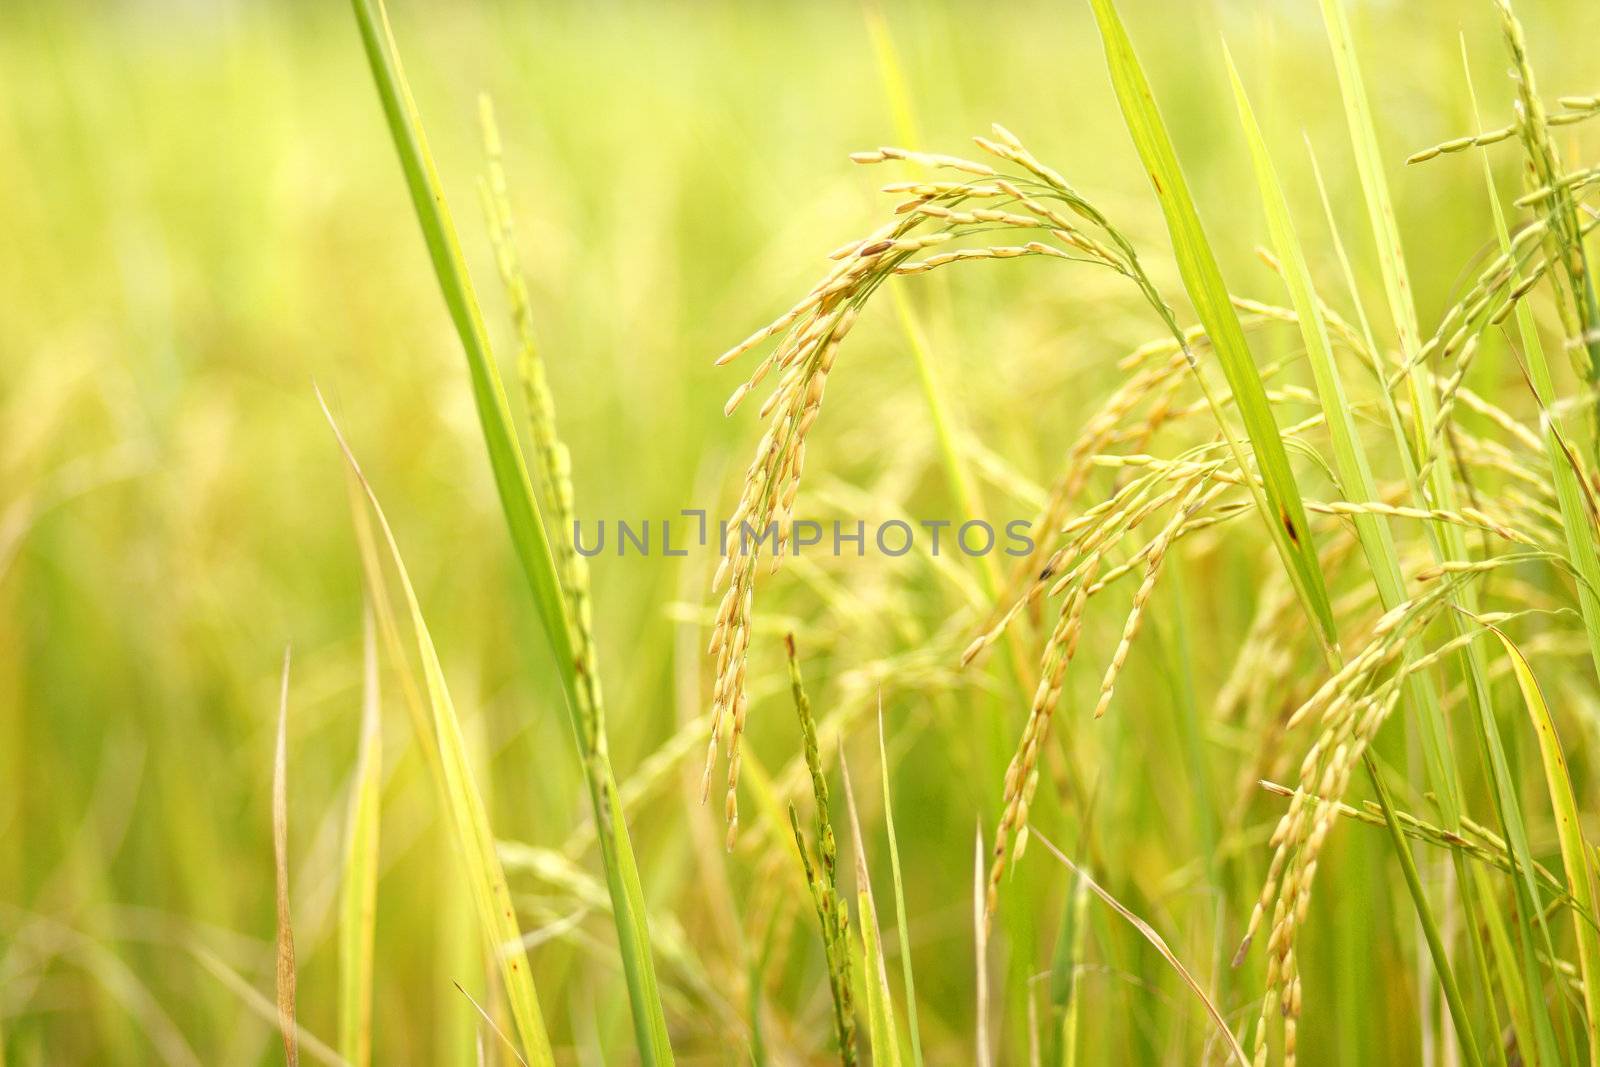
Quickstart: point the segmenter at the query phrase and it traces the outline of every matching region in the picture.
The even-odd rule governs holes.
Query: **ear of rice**
[[[1525,302],[1519,302],[1514,312],[1527,378],[1542,411],[1541,429],[1560,512],[1569,558],[1582,580],[1577,583],[1577,594],[1593,663],[1600,673],[1600,554],[1593,535],[1592,507],[1587,505],[1578,467],[1561,442],[1552,407],[1556,401],[1555,383],[1531,307]],[[1481,157],[1480,162],[1496,234],[1502,254],[1511,253],[1511,236],[1488,157]],[[1462,50],[1465,79],[1475,121],[1479,121],[1477,99],[1463,41]],[[1521,284],[1520,274],[1513,269],[1512,283]]]
[[[837,888],[837,845],[829,811],[829,789],[822,767],[815,718],[803,685],[795,640],[792,634],[785,636],[792,695],[801,729],[803,754],[811,782],[816,813],[815,822],[817,863],[813,865],[795,807],[791,804],[788,810],[791,828],[820,925],[834,1009],[835,1036],[844,1067],[853,1067],[856,1061],[856,1030],[850,944],[848,933],[848,910]]]
[[[1540,188],[1539,201],[1546,217],[1550,261],[1560,265],[1559,273],[1568,285],[1557,294],[1557,304],[1578,376],[1593,389],[1600,380],[1600,310],[1574,192],[1553,145],[1544,104],[1539,95],[1523,29],[1509,0],[1494,0],[1501,17],[1503,33],[1513,64],[1513,78],[1518,90],[1518,125],[1531,183]],[[1591,432],[1600,443],[1600,419],[1591,424]]]

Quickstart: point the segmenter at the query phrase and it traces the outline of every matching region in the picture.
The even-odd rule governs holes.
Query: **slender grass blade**
[[[275,868],[276,932],[276,963],[275,984],[278,1022],[289,1067],[298,1065],[298,1042],[296,1030],[296,964],[290,905],[286,784],[287,772],[287,734],[290,652],[287,647],[284,654],[272,786],[272,815]]]
[[[371,1062],[373,979],[382,766],[380,695],[376,644],[372,614],[368,610],[363,631],[363,693],[359,751],[349,807],[341,883],[338,938],[339,962],[338,1045],[341,1054],[353,1067],[366,1067]]]
[[[446,683],[442,667],[394,534],[374,493],[324,403],[323,408],[344,456],[365,492],[396,571],[412,623],[418,654],[421,661],[446,788],[448,815],[485,942],[493,949],[493,956],[526,1057],[538,1067],[553,1067],[554,1056],[521,941],[521,935],[484,803],[468,758],[464,734]]]
[[[1260,376],[1149,85],[1113,0],[1090,0],[1104,44],[1112,81],[1126,124],[1160,201],[1184,284],[1211,341],[1240,412],[1264,484],[1266,521],[1271,537],[1309,614],[1315,621],[1324,644],[1331,649],[1338,647],[1337,630],[1298,486]]]

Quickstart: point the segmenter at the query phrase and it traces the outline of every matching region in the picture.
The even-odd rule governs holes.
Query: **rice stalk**
[[[857,887],[857,914],[859,919],[863,967],[862,980],[866,995],[866,1005],[869,1023],[869,1045],[872,1063],[899,1066],[900,1048],[880,931],[859,819],[847,766],[842,747],[839,752],[840,775],[844,785],[847,812],[851,828]]]
[[[895,827],[890,782],[889,766],[884,736],[881,693],[880,691],[877,724],[885,825],[887,830],[893,883],[896,923],[901,960],[902,982],[906,1000],[912,1067],[922,1067],[923,1060],[911,948],[910,928],[907,915],[898,841]]]
[[[290,911],[288,863],[287,784],[287,734],[290,650],[286,647],[283,659],[280,698],[272,782],[272,822],[275,865],[276,932],[276,960],[275,983],[278,1022],[288,1066],[298,1065],[298,1045],[296,1023],[296,972],[294,938]]]
[[[984,876],[984,848],[981,818],[976,825],[974,844],[973,889],[972,897],[975,959],[975,999],[976,1015],[975,1028],[976,1062],[979,1067],[992,1067],[992,1057],[989,1033],[988,936],[988,916],[985,903],[986,899]]]
[[[1426,895],[1412,854],[1406,842],[1387,788],[1370,750],[1363,753],[1363,758],[1411,896],[1417,903],[1420,924],[1437,972],[1446,1003],[1461,1036],[1461,1048],[1469,1063],[1480,1065],[1483,1061],[1470,1028],[1468,1011],[1454,972],[1449,963],[1449,955],[1438,925],[1426,903]]]
[[[1545,698],[1528,662],[1506,633],[1495,625],[1486,626],[1498,638],[1512,664],[1514,674],[1538,742],[1541,761],[1556,822],[1556,829],[1569,892],[1573,902],[1573,920],[1583,992],[1585,1029],[1590,1065],[1600,1063],[1600,988],[1595,987],[1600,965],[1600,936],[1597,932],[1591,848],[1584,839],[1566,758]]]
[[[1225,1042],[1225,1046],[1242,1067],[1250,1067],[1250,1061],[1214,1000],[1205,990],[1155,929],[1104,889],[1046,838],[1035,830],[1034,835],[1039,837],[1048,852],[1069,870],[1078,880],[1139,932],[1174,970],[1186,986],[1202,1003]]]
[[[507,526],[553,654],[580,749],[605,870],[639,1052],[645,1063],[671,1063],[672,1054],[654,969],[643,892],[604,739],[598,678],[593,668],[592,644],[577,627],[579,595],[567,596],[523,456],[512,427],[507,399],[414,100],[407,85],[382,0],[352,0],[365,51],[439,285],[467,360],[474,400]]]
[[[1413,417],[1412,441],[1396,440],[1404,458],[1409,449],[1432,438],[1436,412],[1433,378],[1417,359],[1422,346],[1415,307],[1392,205],[1378,152],[1374,125],[1342,5],[1336,0],[1321,0],[1323,19],[1332,51],[1372,232],[1379,248],[1379,264],[1392,317],[1399,337]],[[1489,771],[1495,808],[1517,860],[1521,877],[1514,878],[1516,911],[1530,1002],[1528,1016],[1534,1021],[1542,1054],[1555,1044],[1548,1011],[1543,1002],[1533,1003],[1535,963],[1533,956],[1535,916],[1526,833],[1487,691],[1482,657],[1471,643],[1463,647],[1459,662],[1466,680],[1476,741]],[[1450,464],[1434,464],[1427,488],[1432,506],[1453,508],[1457,490]],[[1459,532],[1444,526],[1428,541],[1437,559],[1461,559],[1466,553]],[[1470,613],[1476,606],[1472,586],[1463,586],[1457,605]],[[1452,612],[1449,621],[1458,634],[1464,631],[1460,618]],[[1425,492],[1419,481],[1414,490],[1420,501]],[[1549,935],[1539,923],[1546,944]]]
[[[1293,302],[1333,444],[1337,472],[1347,494],[1359,500],[1375,501],[1377,493],[1370,465],[1356,429],[1304,255],[1276,171],[1231,55],[1226,55],[1229,72],[1277,254]],[[1384,611],[1393,611],[1406,600],[1396,547],[1381,506],[1370,505],[1350,512]],[[1410,853],[1400,836],[1395,837],[1397,852],[1450,1005],[1453,1021],[1470,1062],[1480,1062],[1472,1027],[1426,894],[1421,891]],[[1436,689],[1427,673],[1412,670],[1406,680],[1408,698],[1423,720],[1428,775],[1436,790],[1452,798],[1458,788],[1451,769],[1447,733]],[[1412,641],[1405,651],[1405,659],[1414,661],[1422,656],[1420,642]],[[1369,775],[1379,787],[1377,767],[1368,761]],[[1464,870],[1460,857],[1456,857],[1458,871]]]
[[[339,957],[338,1049],[352,1067],[367,1067],[371,1060],[376,892],[378,875],[382,765],[382,742],[378,667],[373,618],[370,609],[364,613],[363,642],[363,691],[359,749],[348,808],[341,878],[338,939]]]
[[[1511,1033],[1510,1043],[1519,1050],[1525,1049],[1529,1063],[1538,1063],[1539,1032],[1530,1013],[1530,998],[1524,984],[1522,965],[1498,906],[1487,906],[1482,909],[1484,937],[1488,944],[1495,970],[1501,982],[1509,1016]],[[1487,872],[1474,870],[1474,879],[1479,898],[1492,904],[1497,901],[1498,893]],[[1501,1059],[1507,1058],[1502,1048]]]
[[[1074,876],[1071,889],[1066,896],[1050,972],[1050,1026],[1045,1055],[1046,1061],[1054,1067],[1071,1067],[1076,1063],[1081,996],[1078,977],[1087,938],[1087,906],[1090,890],[1083,878]]]
[[[1091,0],[1106,52],[1108,65],[1125,122],[1147,170],[1165,216],[1184,283],[1221,363],[1265,484],[1261,490],[1252,489],[1272,539],[1326,649],[1337,649],[1338,637],[1296,481],[1255,364],[1146,79],[1113,0]],[[1219,409],[1218,420],[1242,470],[1248,465]]]

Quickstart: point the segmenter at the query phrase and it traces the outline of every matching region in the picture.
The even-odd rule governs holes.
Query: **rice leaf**
[[[298,1065],[298,1046],[296,1028],[296,964],[289,895],[286,778],[287,723],[290,659],[290,650],[286,647],[284,654],[272,786],[272,816],[275,865],[276,936],[276,965],[275,984],[278,1022],[289,1067]]]
[[[575,671],[556,569],[522,452],[516,441],[506,393],[494,359],[475,292],[471,286],[458,239],[412,95],[405,78],[383,0],[351,0],[381,103],[440,288],[466,357],[475,402],[497,488],[513,542],[534,596],[535,606],[551,642],[559,673],[571,688]]]
[[[1157,951],[1177,973],[1182,981],[1200,1000],[1224,1039],[1228,1049],[1243,1067],[1249,1067],[1249,1060],[1220,1010],[1156,930],[1125,906],[1096,882],[1035,828],[1033,834],[1055,858],[1068,868],[1085,886],[1134,927]]]
[[[476,407],[503,512],[516,553],[530,587],[567,699],[567,709],[585,758],[584,767],[599,838],[639,1052],[646,1064],[671,1063],[672,1054],[653,964],[643,891],[595,706],[579,677],[580,662],[587,666],[592,660],[576,655],[571,615],[526,464],[514,431],[508,402],[415,103],[406,80],[382,0],[351,0],[375,84],[440,288],[466,357]]]
[[[1061,925],[1057,935],[1050,976],[1050,1029],[1046,1052],[1047,1062],[1058,1067],[1072,1067],[1077,1061],[1077,1038],[1079,1011],[1078,971],[1083,957],[1087,934],[1086,913],[1090,889],[1081,877],[1074,879],[1063,906]]]
[[[898,844],[894,820],[882,715],[882,698],[880,692],[878,712],[878,737],[885,821],[888,835],[903,983],[907,1004],[908,1025],[910,1034],[913,1067],[922,1067],[922,1053],[917,1014],[916,995],[910,947],[910,935],[905,902]]]
[[[492,947],[495,962],[526,1057],[538,1067],[553,1067],[554,1057],[524,951],[507,881],[496,850],[485,806],[469,761],[461,725],[449,693],[439,658],[392,530],[376,496],[323,401],[323,409],[346,460],[366,494],[397,573],[412,625],[424,675],[445,785],[449,820],[485,942]]]
[[[1439,925],[1429,905],[1414,858],[1406,841],[1389,792],[1370,749],[1363,753],[1363,760],[1376,795],[1408,888],[1416,907],[1421,927],[1467,1062],[1477,1067],[1481,1067],[1483,1061],[1471,1028],[1471,1019],[1452,967]]]
[[[1514,312],[1527,379],[1544,414],[1541,424],[1569,557],[1581,580],[1577,584],[1577,595],[1593,664],[1600,675],[1600,555],[1596,549],[1594,524],[1585,503],[1579,476],[1560,440],[1552,408],[1556,402],[1555,383],[1531,307],[1526,301],[1519,301]],[[1511,237],[1489,161],[1484,155],[1480,162],[1500,250],[1505,254],[1511,250]],[[1481,120],[1469,66],[1465,77],[1475,123]],[[1513,265],[1511,283],[1520,284],[1521,273]],[[1465,40],[1462,41],[1462,60],[1466,68]]]
[[[1272,240],[1292,302],[1332,442],[1336,468],[1346,501],[1367,502],[1379,500],[1367,456],[1359,440],[1343,382],[1335,362],[1320,302],[1316,298],[1308,267],[1278,176],[1231,54],[1224,46],[1224,54]],[[1375,514],[1359,514],[1352,518],[1386,610],[1394,608],[1405,596],[1392,536],[1385,521]]]
[[[858,813],[842,747],[839,752],[840,774],[843,782],[855,855],[857,890],[857,903],[863,954],[863,982],[865,989],[872,1063],[876,1065],[900,1065],[900,1052],[886,967]]]
[[[1431,372],[1415,358],[1421,345],[1406,261],[1358,60],[1341,0],[1319,0],[1334,65],[1390,310],[1399,337],[1414,425],[1412,442],[1396,441],[1398,449],[1419,449],[1434,441],[1438,406]],[[1526,829],[1493,712],[1484,664],[1476,643],[1467,642],[1459,656],[1477,741],[1488,771],[1495,810],[1518,869],[1513,884],[1529,1018],[1534,1021],[1538,1054],[1553,1061],[1556,1057],[1549,1005],[1540,995],[1535,944],[1541,939],[1550,955],[1550,937],[1537,907]],[[1453,509],[1457,494],[1451,463],[1431,463],[1427,490],[1432,507]],[[1466,559],[1465,541],[1458,527],[1442,523],[1436,531],[1430,523],[1427,533],[1436,559]],[[1469,614],[1475,610],[1475,591],[1467,584],[1452,595],[1453,604]],[[1465,621],[1453,612],[1450,620],[1457,637],[1465,636]],[[1412,485],[1418,500],[1424,499],[1424,487]]]
[[[864,976],[869,1024],[869,1040],[874,1064],[900,1064],[899,1048],[891,1013],[890,996],[884,964],[881,937],[869,892],[858,892],[858,901],[864,962]]]
[[[1273,243],[1290,295],[1333,446],[1335,465],[1346,500],[1362,503],[1380,500],[1335,360],[1324,317],[1277,173],[1232,56],[1223,48]],[[1385,800],[1385,814],[1412,899],[1449,1004],[1454,1025],[1471,1063],[1481,1062],[1471,1024],[1435,915],[1424,891],[1407,843]],[[1454,829],[1457,787],[1443,714],[1429,673],[1415,671],[1407,676],[1407,696],[1420,715],[1428,775]],[[1353,516],[1353,522],[1384,610],[1395,610],[1406,598],[1396,547],[1386,519],[1371,513]],[[1365,763],[1382,799],[1388,796],[1377,779],[1378,772],[1368,752]],[[1408,662],[1422,655],[1420,641],[1410,641],[1405,652]],[[1459,873],[1465,874],[1463,857],[1454,856]]]
[[[1294,586],[1328,650],[1339,646],[1336,627],[1298,486],[1260,376],[1145,75],[1112,0],[1091,0],[1123,117],[1162,206],[1183,283],[1216,352],[1242,418],[1264,486],[1263,518]]]
[[[979,1067],[992,1067],[988,1018],[990,1009],[987,967],[987,938],[985,874],[985,852],[981,816],[976,828],[974,850],[973,907],[974,927],[976,1023],[975,1027],[976,1061]]]
[[[346,480],[348,500],[369,607],[384,641],[384,646],[396,667],[403,701],[413,728],[413,736],[429,776],[435,785],[440,801],[444,802],[444,781],[429,712],[410,664],[389,595],[364,491],[356,477],[347,471]]]
[[[364,614],[363,641],[363,692],[360,743],[347,820],[341,885],[338,938],[339,960],[338,1045],[341,1055],[354,1067],[367,1067],[371,1060],[374,951],[382,769],[380,700],[377,653],[373,619],[370,609]]]
[[[1511,663],[1517,684],[1537,739],[1544,776],[1555,819],[1557,837],[1566,874],[1568,890],[1577,905],[1573,917],[1579,960],[1579,972],[1584,992],[1585,1022],[1590,1064],[1600,1063],[1600,1012],[1596,1012],[1600,994],[1595,984],[1600,960],[1600,936],[1596,929],[1595,892],[1588,846],[1583,837],[1580,814],[1560,738],[1541,689],[1525,657],[1504,631],[1492,625],[1485,624],[1499,639]]]

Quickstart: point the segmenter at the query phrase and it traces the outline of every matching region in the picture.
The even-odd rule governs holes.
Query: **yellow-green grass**
[[[1317,2],[1264,6],[1116,3],[1201,225],[1152,186],[1122,113],[1091,4],[440,6],[397,0],[389,12],[462,250],[455,269],[482,304],[481,372],[503,462],[520,450],[535,491],[549,475],[517,367],[532,324],[583,523],[728,514],[759,434],[759,395],[723,420],[739,371],[710,361],[805,292],[833,248],[883,222],[919,170],[851,167],[847,154],[887,143],[978,157],[967,138],[1000,121],[1125,232],[1180,330],[1223,321],[1220,351],[1189,333],[1211,402],[1188,371],[1162,379],[1090,453],[1069,522],[1109,499],[1154,501],[1189,462],[1224,477],[1284,433],[1262,500],[1303,509],[1304,553],[1287,553],[1249,485],[1225,483],[1153,568],[1139,551],[1174,518],[1183,494],[1109,541],[1027,796],[1026,822],[1153,932],[1193,981],[1038,844],[1005,866],[981,982],[974,957],[971,834],[990,845],[1063,590],[1018,611],[1001,650],[960,663],[1015,578],[1011,558],[814,554],[760,579],[754,617],[740,827],[726,853],[721,803],[697,807],[709,688],[710,552],[587,560],[610,777],[594,775],[577,655],[549,653],[577,624],[549,500],[510,527],[473,386],[348,6],[128,8],[17,4],[0,18],[0,236],[0,492],[0,1063],[281,1063],[273,783],[283,645],[295,649],[284,728],[285,907],[293,932],[294,1041],[306,1062],[456,1062],[538,1060],[535,1009],[554,1062],[633,1062],[669,1046],[679,1062],[838,1062],[828,962],[785,808],[815,849],[813,785],[792,703],[782,635],[795,632],[838,829],[853,990],[862,1061],[1026,1063],[1189,1063],[1228,1055],[1199,987],[1248,1053],[1262,1008],[1273,914],[1233,969],[1289,797],[1325,721],[1286,722],[1334,671],[1318,629],[1344,662],[1381,661],[1351,698],[1395,706],[1349,775],[1294,934],[1299,1063],[1582,1062],[1591,1058],[1597,765],[1594,431],[1568,268],[1504,303],[1559,243],[1518,237],[1548,206],[1526,160],[1546,140],[1569,173],[1600,160],[1600,122],[1569,118],[1599,86],[1600,10],[1572,0],[1514,5],[1548,136],[1455,144],[1511,122],[1518,90],[1497,4]],[[861,313],[811,433],[798,513],[819,519],[1030,518],[1043,508],[1095,412],[1172,349],[1123,358],[1168,332],[1135,284],[1077,264],[1020,260],[894,279]],[[343,460],[316,405],[317,381],[393,523],[434,652],[421,655],[386,546],[350,514]],[[496,836],[530,987],[485,968],[487,912],[461,868],[462,826],[493,889]],[[480,221],[480,93],[495,99],[508,219],[527,298],[501,295],[502,209]],[[1468,361],[1424,348],[1452,309],[1488,291]],[[597,783],[637,862],[637,891],[595,818]],[[445,680],[461,744],[429,748]],[[1201,232],[1216,271],[1173,257],[1171,220],[1191,253]],[[484,820],[439,792],[471,772]],[[859,832],[844,807],[840,744],[856,772]],[[1511,247],[1528,252],[1502,282],[1479,274]],[[1105,668],[1135,631],[1101,719]],[[1273,1063],[1286,1052],[1282,1013],[1264,1031]],[[1579,227],[1597,198],[1575,186]]]

